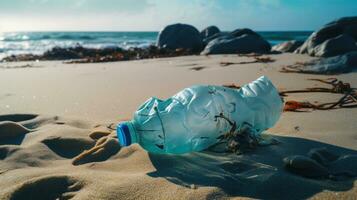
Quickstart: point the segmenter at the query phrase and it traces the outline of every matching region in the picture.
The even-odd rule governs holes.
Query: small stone
[[[190,187],[192,189],[197,189],[197,186],[195,184],[191,184]]]

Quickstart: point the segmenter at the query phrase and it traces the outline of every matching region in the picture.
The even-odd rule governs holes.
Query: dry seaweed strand
[[[303,62],[296,62],[296,63],[292,65],[288,65],[281,68],[280,72],[287,73],[306,73],[310,74],[313,72],[309,72],[302,70],[306,65],[307,67],[307,63]]]
[[[250,56],[245,56],[247,57],[251,57],[255,59],[252,61],[233,62],[220,62],[220,65],[223,67],[230,66],[228,65],[244,64],[261,63],[266,63],[275,62],[275,59],[272,59],[272,58],[268,56],[269,57],[264,57],[254,55]]]
[[[227,117],[222,113],[219,113],[221,114],[215,116],[215,120],[222,119],[228,122],[228,123],[231,127],[229,131],[227,133],[223,134],[216,139],[220,140],[214,145],[209,148],[210,151],[213,151],[218,153],[229,152],[239,154],[245,151],[250,150],[256,148],[259,144],[258,139],[253,135],[255,134],[250,134],[252,129],[251,130],[251,125],[246,123],[244,124],[240,127],[238,127],[236,122],[232,120]],[[214,150],[216,146],[222,145],[220,144],[225,144],[223,152]]]
[[[324,80],[322,79],[309,79],[307,80],[318,81],[332,86],[332,88],[317,87],[309,88],[302,90],[291,90],[279,92],[281,96],[288,96],[285,94],[294,93],[306,93],[317,92],[321,93],[322,92],[327,93],[344,94],[338,101],[319,104],[314,104],[307,101],[306,102],[292,101],[287,101],[284,107],[284,111],[299,112],[307,111],[303,109],[323,110],[327,110],[341,108],[352,108],[357,107],[357,92],[356,88],[351,88],[350,84],[342,82],[335,78],[329,78]]]

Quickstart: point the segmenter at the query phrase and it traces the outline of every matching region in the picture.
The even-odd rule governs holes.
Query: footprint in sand
[[[0,145],[5,144],[17,144],[17,145],[21,144],[22,140],[25,136],[28,133],[33,131],[25,127],[18,123],[10,121],[3,121],[1,122],[0,123]]]
[[[32,199],[51,200],[55,199],[64,200],[73,198],[79,190],[83,187],[83,183],[82,183],[75,179],[67,176],[47,176],[30,180],[17,186],[15,190],[8,194],[10,200],[25,200]]]
[[[38,115],[32,114],[11,114],[9,115],[0,115],[0,123],[1,121],[5,121],[20,122],[30,120],[35,118],[39,116]]]
[[[22,122],[33,119],[37,117],[37,115],[27,114],[13,114],[9,115],[0,115],[0,145],[7,144],[17,144],[17,145],[21,144],[22,140],[25,136],[28,133],[33,131],[33,130],[26,127],[21,124],[21,122]]]
[[[72,158],[76,156],[86,150],[91,148],[95,145],[95,141],[89,138],[88,139],[84,138],[71,138],[56,136],[58,137],[50,137],[43,140],[42,143],[44,144],[51,150],[58,155],[65,158]]]
[[[291,156],[284,158],[284,164],[287,169],[292,172],[308,178],[328,178],[334,180],[343,180],[354,177],[357,177],[357,155],[337,155],[329,151],[325,148],[319,148],[315,149],[311,149],[307,156],[303,156],[299,155]]]
[[[18,149],[19,151],[19,147],[11,145],[8,145],[4,146],[0,146],[0,160],[6,159],[9,155],[17,151]]]

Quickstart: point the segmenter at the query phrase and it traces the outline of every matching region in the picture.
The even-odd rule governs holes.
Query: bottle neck
[[[137,143],[138,141],[137,133],[136,132],[134,126],[133,121],[128,121],[118,124],[117,129],[117,134],[119,142],[121,146],[128,146],[134,143]]]

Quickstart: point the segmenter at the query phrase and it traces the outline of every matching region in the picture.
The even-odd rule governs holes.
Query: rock
[[[203,46],[203,44],[199,31],[194,27],[190,25],[184,24],[173,24],[167,26],[161,31],[160,31],[157,42],[157,46],[160,48],[165,48],[173,50],[178,49],[188,49],[194,52],[198,52],[202,50]]]
[[[266,53],[270,52],[271,47],[269,43],[257,34],[246,34],[240,35],[240,33],[231,33],[228,35],[222,36],[215,39],[209,42],[202,53],[201,54],[207,55],[208,54],[234,54],[239,53],[243,54],[250,53]],[[239,35],[237,37],[233,36],[235,35]]]
[[[308,152],[308,156],[312,159],[325,166],[328,166],[330,162],[336,161],[339,157],[338,155],[332,152],[328,151],[328,149],[324,147],[322,148],[316,148],[312,149]]]
[[[292,172],[300,175],[305,177],[314,178],[324,178],[329,176],[329,172],[327,168],[323,166],[314,160],[310,158],[305,156],[296,155],[294,156],[290,156],[283,159],[284,164],[286,169]]]
[[[204,39],[208,38],[218,33],[220,33],[220,29],[218,27],[214,26],[210,26],[206,28],[201,31],[200,34],[203,40]]]
[[[354,43],[356,42],[353,37],[350,36],[345,34],[343,34],[333,38],[327,40],[320,45],[318,45],[315,49],[315,56],[322,57],[327,57],[339,55],[352,51],[357,51],[357,45]]]
[[[312,178],[327,178],[333,180],[346,180],[357,176],[357,155],[339,155],[334,152],[330,151],[326,148],[317,148],[309,150],[308,157],[299,155],[290,156],[283,159],[284,165],[287,170],[291,172],[305,177]]]
[[[255,35],[261,37],[259,34],[250,29],[246,28],[241,28],[243,29],[237,29],[229,33],[230,36],[235,37],[239,37],[246,34],[249,35]]]
[[[229,38],[230,37],[229,34],[221,32],[217,33],[209,37],[203,39],[204,46],[205,46],[211,41],[217,38],[221,37],[225,37]]]
[[[273,52],[274,51],[281,52],[293,52],[304,43],[303,41],[291,40],[292,41],[287,41],[276,45],[272,47]]]
[[[338,74],[345,73],[353,71],[357,69],[357,51],[352,51],[354,52],[345,53],[347,54],[332,57],[316,59],[306,63],[298,68],[299,72],[305,73],[320,74]]]
[[[331,22],[327,24],[319,30],[314,32],[305,42],[304,44],[295,51],[295,53],[308,54],[312,56],[317,56],[326,57],[340,55],[352,51],[356,51],[357,31],[357,16],[353,17],[349,17],[341,18],[335,21]]]

